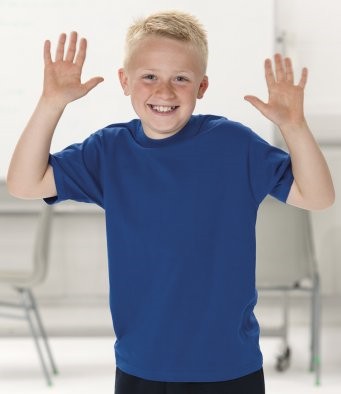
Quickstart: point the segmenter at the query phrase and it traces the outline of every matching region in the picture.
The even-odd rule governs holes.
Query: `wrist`
[[[48,110],[54,111],[57,112],[63,112],[66,107],[68,103],[64,102],[64,101],[59,99],[56,97],[49,97],[42,94],[39,100],[39,105],[42,106]]]
[[[305,118],[301,119],[303,120],[298,121],[285,123],[278,126],[280,130],[283,135],[294,134],[309,131],[309,127],[307,122]]]

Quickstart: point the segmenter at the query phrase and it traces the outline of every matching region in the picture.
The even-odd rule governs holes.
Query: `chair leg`
[[[51,387],[52,383],[49,372],[47,368],[39,342],[39,337],[30,314],[30,310],[33,306],[31,304],[29,298],[27,301],[27,290],[25,289],[18,289],[22,299],[22,303],[27,321],[28,321],[29,325],[32,335],[38,354],[43,371],[47,384]]]
[[[27,288],[27,293],[30,300],[32,306],[32,310],[35,316],[38,327],[45,346],[46,352],[49,359],[52,370],[54,374],[58,374],[58,370],[55,363],[49,343],[47,335],[44,327],[42,321],[38,307],[33,294],[31,290]]]
[[[311,351],[310,370],[315,373],[315,381],[316,385],[320,385],[321,372],[320,347],[320,340],[321,318],[321,307],[320,288],[319,279],[317,275],[314,279],[312,294],[311,317]]]
[[[283,319],[284,335],[284,339],[283,337],[284,342],[284,346],[287,348],[289,348],[288,334],[289,320],[289,293],[288,291],[284,291],[283,294]]]
[[[280,332],[282,339],[282,349],[280,353],[277,357],[276,368],[278,371],[282,372],[288,369],[290,365],[291,361],[291,350],[289,346],[288,336],[289,318],[289,291],[284,290],[282,294],[283,302],[283,323]]]

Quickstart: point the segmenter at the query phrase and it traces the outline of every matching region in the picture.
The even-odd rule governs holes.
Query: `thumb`
[[[248,95],[244,97],[244,99],[254,106],[257,109],[261,112],[264,113],[266,110],[267,104],[258,98],[254,96]]]
[[[87,92],[87,93],[97,86],[100,83],[104,81],[104,78],[100,77],[95,77],[85,82],[83,86],[84,86]]]

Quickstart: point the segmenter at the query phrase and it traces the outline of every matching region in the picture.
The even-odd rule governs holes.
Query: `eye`
[[[177,82],[184,82],[188,81],[188,78],[185,77],[180,75],[181,76],[177,76],[176,79]]]
[[[155,80],[156,80],[156,76],[153,74],[147,74],[143,76],[143,79],[152,81]]]

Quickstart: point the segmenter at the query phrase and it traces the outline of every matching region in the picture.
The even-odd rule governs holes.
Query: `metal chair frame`
[[[46,277],[48,265],[48,256],[53,212],[52,207],[44,204],[41,210],[39,217],[35,239],[33,255],[33,269],[29,272],[5,270],[0,270],[0,283],[11,285],[18,294],[21,301],[17,303],[0,301],[0,307],[3,309],[11,309],[22,310],[23,314],[15,313],[0,312],[0,317],[27,320],[35,345],[46,382],[50,387],[52,383],[51,375],[49,371],[48,363],[49,363],[53,374],[57,374],[58,372],[51,350],[48,339],[32,289],[36,285],[42,282]]]
[[[315,373],[315,384],[319,386],[321,379],[320,338],[321,324],[321,306],[320,281],[315,254],[312,231],[310,212],[281,203],[271,197],[267,197],[260,206],[256,229],[257,243],[257,287],[259,291],[281,292],[283,296],[283,324],[279,327],[261,327],[261,335],[265,337],[281,337],[283,341],[283,353],[278,356],[276,368],[280,371],[284,371],[289,365],[291,353],[288,341],[289,311],[289,296],[292,292],[301,291],[311,295],[311,318],[310,333],[311,337],[310,348],[310,360],[309,367],[310,371]],[[309,284],[305,283],[308,278]]]

